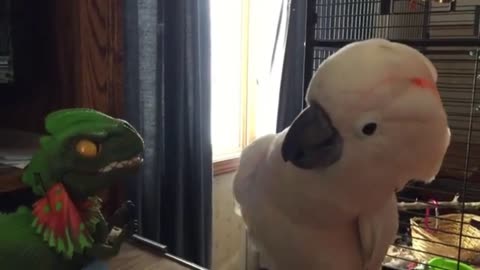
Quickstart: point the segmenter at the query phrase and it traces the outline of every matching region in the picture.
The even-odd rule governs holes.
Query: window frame
[[[249,73],[249,56],[250,30],[249,32],[250,24],[250,0],[242,0],[241,18],[242,32],[241,36],[242,44],[241,46],[242,50],[241,71],[242,69],[241,80],[241,123],[240,146],[238,150],[213,157],[213,172],[214,176],[230,173],[235,171],[238,169],[241,151],[251,142],[255,139],[255,95],[251,94],[252,90]]]

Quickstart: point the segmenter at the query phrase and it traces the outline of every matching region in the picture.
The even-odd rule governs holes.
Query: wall
[[[212,270],[245,270],[245,232],[243,224],[240,218],[234,212],[234,202],[232,194],[233,173],[215,176],[213,182],[213,247]]]

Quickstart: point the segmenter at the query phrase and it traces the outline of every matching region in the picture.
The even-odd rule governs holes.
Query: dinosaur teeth
[[[136,156],[128,160],[119,161],[115,161],[100,169],[99,172],[104,173],[110,172],[113,169],[118,169],[130,167],[134,167],[144,161],[143,160],[140,156]]]
[[[106,167],[100,169],[99,171],[103,173],[105,173],[111,171],[112,167],[111,165],[107,165]]]

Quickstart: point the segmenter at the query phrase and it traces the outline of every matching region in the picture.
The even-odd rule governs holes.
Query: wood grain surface
[[[30,56],[19,64],[18,82],[9,88],[2,87],[2,91],[5,95],[0,100],[0,128],[14,128],[31,131],[43,131],[43,120],[47,113],[57,109],[74,106],[94,108],[114,116],[121,116],[123,101],[123,49],[122,0],[90,0],[74,1],[52,0],[43,1],[27,0],[18,0],[18,7],[18,30],[23,32],[13,41],[17,54]],[[26,66],[31,66],[33,75],[23,76],[22,72],[27,72]]]
[[[120,0],[85,0],[83,1],[71,1],[77,6],[73,12],[79,14],[76,22],[78,26],[78,35],[76,35],[75,50],[78,58],[76,62],[79,63],[79,74],[77,74],[75,84],[77,88],[75,92],[75,106],[84,107],[91,107],[105,112],[111,115],[118,116],[121,114],[121,110],[123,99],[123,84],[122,75],[123,71],[122,67],[123,63],[122,28],[122,12]]]

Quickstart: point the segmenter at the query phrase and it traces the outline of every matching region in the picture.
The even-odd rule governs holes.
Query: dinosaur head
[[[46,118],[45,125],[48,135],[42,137],[40,143],[41,147],[32,158],[31,162],[26,168],[22,180],[38,195],[44,195],[49,188],[55,184],[61,182],[73,198],[83,198],[93,195],[99,191],[110,186],[129,173],[134,173],[142,161],[141,155],[143,151],[143,141],[140,135],[130,124],[123,120],[114,118],[91,109],[76,108],[62,110],[51,113]]]

